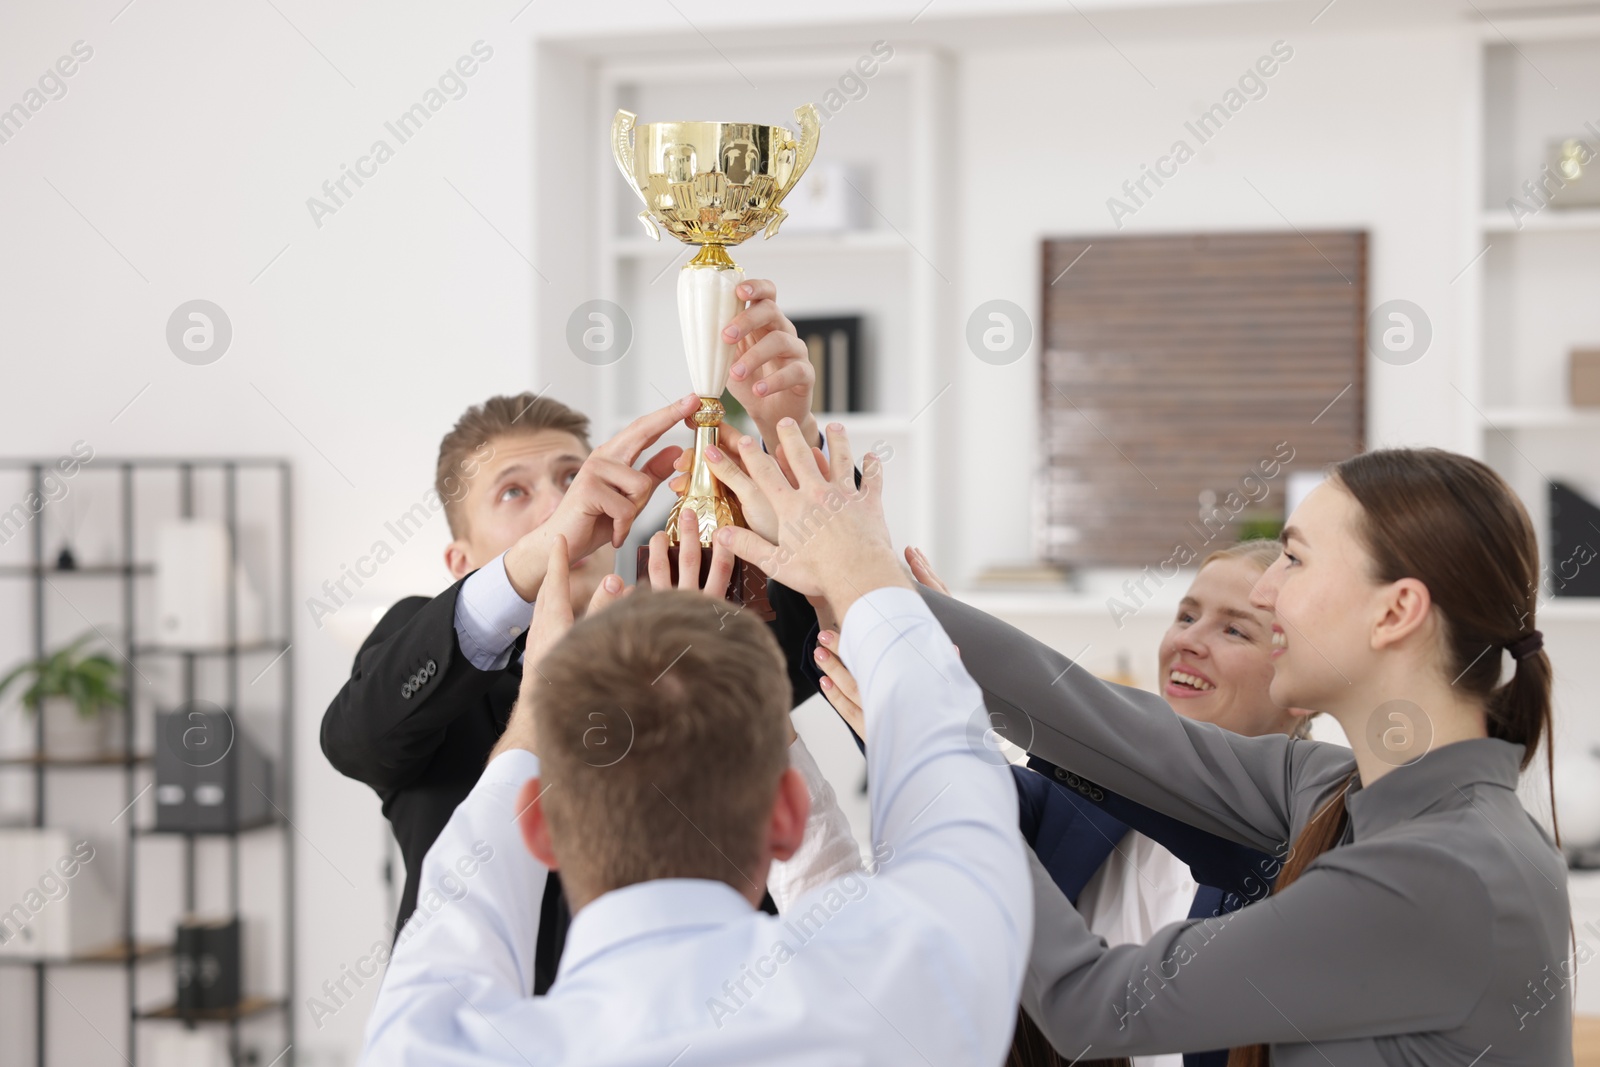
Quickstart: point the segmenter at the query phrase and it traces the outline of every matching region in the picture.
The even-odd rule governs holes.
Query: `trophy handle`
[[[634,158],[632,136],[637,117],[635,113],[620,108],[614,115],[612,129],[612,148],[615,161],[628,184],[643,200],[643,195],[638,188],[634,170]]]
[[[777,234],[782,224],[787,219],[787,212],[780,207],[776,209],[764,232],[764,239],[769,239]]]
[[[789,180],[783,187],[783,193],[787,194],[799,181],[810,164],[816,152],[820,138],[820,116],[815,105],[808,103],[795,109],[794,114],[800,125],[800,133],[797,146],[795,164]]]
[[[620,108],[614,115],[612,130],[612,147],[614,159],[628,184],[646,205],[646,210],[640,213],[639,217],[648,235],[654,240],[660,241],[660,234],[649,209],[649,202],[644,193],[638,186],[634,170],[633,134],[636,121],[636,114]]]

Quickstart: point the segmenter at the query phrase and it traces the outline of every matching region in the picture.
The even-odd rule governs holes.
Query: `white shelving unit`
[[[1547,482],[1559,479],[1600,500],[1600,410],[1571,407],[1568,398],[1568,358],[1572,348],[1600,345],[1600,210],[1546,208],[1516,221],[1506,201],[1540,175],[1549,141],[1577,134],[1600,115],[1600,17],[1502,20],[1483,26],[1479,46],[1480,85],[1466,138],[1470,149],[1463,162],[1476,209],[1463,222],[1463,257],[1482,257],[1454,283],[1462,290],[1461,361],[1456,381],[1464,431],[1459,448],[1485,460],[1505,477],[1525,502],[1540,540],[1542,562],[1554,568],[1549,548]],[[1583,671],[1600,635],[1600,598],[1554,598],[1544,589],[1536,616],[1555,667],[1553,698],[1556,752],[1585,748],[1600,739],[1600,711]],[[1548,811],[1541,756],[1519,790],[1531,812]],[[1592,876],[1574,874],[1572,894],[1576,921],[1595,915]],[[1579,1011],[1600,1011],[1600,998],[1580,994]]]
[[[1548,232],[1567,232],[1600,231],[1600,209],[1555,210],[1551,209],[1532,216],[1515,218],[1509,210],[1491,210],[1484,213],[1481,225],[1486,234],[1512,234],[1529,231]]]
[[[870,447],[887,456],[885,504],[895,541],[931,547],[936,543],[941,413],[931,405],[949,381],[942,325],[953,262],[947,261],[947,163],[940,158],[936,122],[951,83],[946,60],[938,53],[897,47],[869,81],[867,94],[824,118],[817,162],[849,162],[868,174],[866,229],[839,233],[782,232],[769,241],[756,237],[729,251],[749,276],[776,280],[781,305],[791,317],[837,314],[863,315],[862,411],[822,414],[818,422],[843,422],[859,455]],[[617,172],[605,137],[593,162],[597,198],[596,291],[626,309],[634,327],[633,348],[615,365],[598,369],[596,425],[601,437],[688,388],[675,305],[674,274],[693,250],[665,236],[660,243],[648,239],[636,217],[641,205]],[[871,42],[856,51],[762,59],[740,55],[737,67],[616,56],[595,65],[595,128],[607,130],[618,107],[637,113],[640,123],[703,118],[736,119],[795,126],[794,107],[819,102]]]
[[[1587,430],[1600,429],[1600,410],[1592,410],[1552,407],[1548,408],[1489,408],[1482,410],[1486,428],[1504,430]]]
[[[1545,208],[1516,219],[1507,203],[1510,196],[1536,207],[1521,189],[1525,181],[1538,182],[1549,142],[1576,135],[1595,140],[1584,124],[1600,118],[1600,15],[1556,19],[1498,20],[1482,27],[1480,97],[1474,134],[1477,195],[1482,207],[1467,241],[1482,260],[1460,279],[1466,291],[1461,391],[1467,398],[1465,447],[1501,472],[1525,500],[1545,548],[1548,523],[1547,480],[1564,480],[1589,493],[1600,495],[1600,409],[1573,408],[1567,400],[1568,357],[1572,348],[1600,345],[1600,208]],[[1600,623],[1600,609],[1581,602],[1553,600],[1541,608],[1541,620]]]

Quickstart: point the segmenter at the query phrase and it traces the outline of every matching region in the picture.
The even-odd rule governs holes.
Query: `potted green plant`
[[[20,663],[0,679],[0,697],[14,684],[26,680],[29,684],[22,694],[22,703],[29,712],[43,715],[45,756],[59,759],[79,759],[96,757],[105,754],[111,710],[122,707],[125,700],[117,682],[120,674],[117,664],[102,652],[85,652],[84,647],[95,635],[88,632],[44,658]]]

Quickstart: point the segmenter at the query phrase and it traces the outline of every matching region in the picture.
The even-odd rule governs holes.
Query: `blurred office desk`
[[[1600,1017],[1590,1016],[1577,1016],[1574,1020],[1574,1067],[1600,1067]]]
[[[1600,1067],[1600,994],[1589,968],[1580,968],[1574,990],[1574,1067]],[[1596,947],[1595,931],[1600,928],[1600,871],[1569,871],[1569,888],[1575,932],[1578,939],[1592,949]]]
[[[1569,870],[1569,894],[1572,913],[1572,922],[1577,941],[1587,949],[1575,952],[1578,972],[1574,984],[1574,1017],[1584,1017],[1593,1024],[1600,1019],[1600,986],[1592,979],[1590,967],[1584,965],[1583,961],[1600,950],[1600,870]]]

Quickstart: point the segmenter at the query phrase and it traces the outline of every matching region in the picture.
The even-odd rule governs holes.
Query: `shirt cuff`
[[[467,578],[458,593],[454,622],[461,650],[474,667],[484,671],[502,669],[508,664],[513,643],[527,628],[530,623],[533,605],[520,597],[510,583],[501,554]]]

